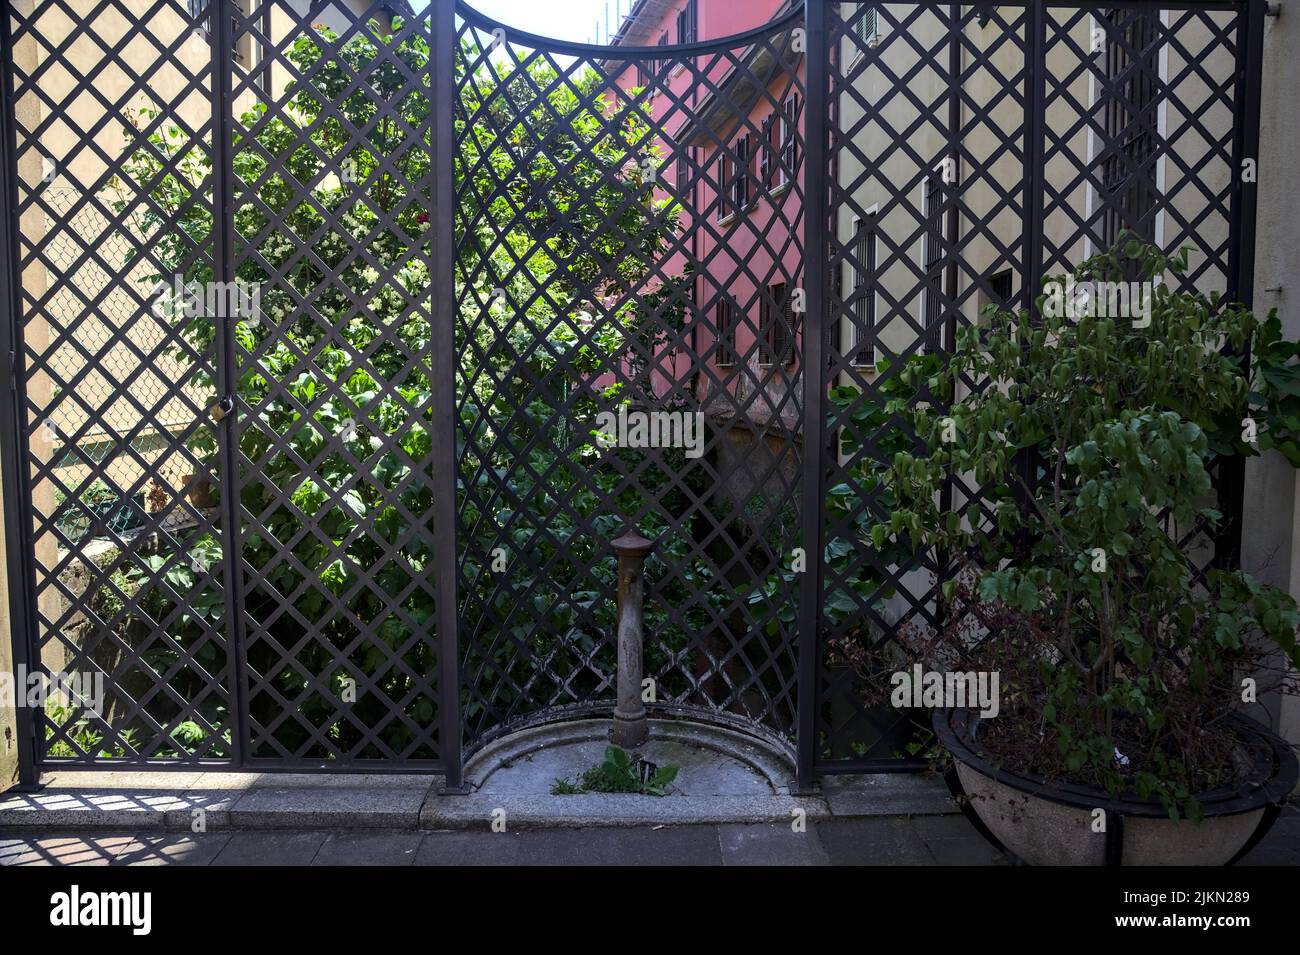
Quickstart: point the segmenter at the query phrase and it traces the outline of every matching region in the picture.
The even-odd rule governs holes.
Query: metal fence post
[[[0,233],[0,477],[3,489],[5,549],[9,592],[9,616],[13,669],[38,666],[35,561],[29,557],[33,552],[30,489],[26,474],[27,444],[22,403],[24,368],[19,238],[21,234],[16,143],[17,128],[14,114],[13,41],[8,10],[0,14],[0,60],[4,70],[0,101],[0,194],[9,212]],[[18,774],[17,791],[31,791],[39,786],[37,723],[30,707],[15,705],[15,727]],[[0,779],[0,791],[7,781]]]
[[[1045,3],[1032,3],[1026,13],[1026,41],[1025,45],[1027,114],[1024,118],[1025,153],[1028,163],[1022,196],[1024,223],[1024,241],[1022,247],[1022,298],[1031,323],[1035,321],[1036,300],[1043,287],[1044,265],[1045,146],[1043,141],[1046,106],[1047,67],[1046,46],[1047,25]],[[1028,508],[1038,477],[1038,456],[1035,448],[1025,448],[1011,464],[1022,486],[1012,489],[1021,507]],[[1022,534],[1019,549],[1029,547],[1028,538]]]
[[[816,786],[818,684],[820,675],[823,538],[825,425],[824,403],[826,364],[824,352],[826,301],[828,284],[829,205],[827,191],[829,75],[830,59],[827,0],[805,0],[806,78],[804,121],[805,149],[805,308],[801,367],[803,380],[803,434],[801,544],[808,559],[800,589],[797,698],[796,781],[799,792],[808,792]]]
[[[463,748],[460,689],[459,606],[457,579],[457,466],[456,447],[455,292],[453,112],[457,39],[454,20],[455,0],[435,0],[430,4],[431,34],[429,58],[431,101],[429,137],[432,153],[429,173],[432,197],[431,219],[433,232],[431,280],[431,379],[434,401],[432,434],[434,525],[437,532],[434,562],[440,671],[438,690],[440,748],[448,792],[463,789]]]
[[[1237,11],[1237,68],[1235,77],[1232,198],[1229,228],[1227,283],[1227,299],[1253,309],[1256,230],[1258,187],[1256,182],[1247,182],[1243,174],[1243,164],[1247,159],[1259,160],[1263,43],[1268,3],[1264,0],[1243,0]],[[1234,456],[1221,464],[1217,480],[1220,510],[1224,516],[1214,540],[1214,566],[1226,570],[1236,569],[1241,561],[1246,471],[1246,459]],[[1252,359],[1248,341],[1243,354],[1246,369]]]
[[[250,732],[249,727],[241,553],[240,484],[238,470],[238,425],[240,414],[238,403],[234,321],[216,317],[215,336],[218,398],[229,403],[230,411],[215,422],[219,450],[224,604],[227,624],[229,697],[233,761],[240,766],[248,766]],[[231,0],[216,0],[211,9],[210,35],[213,48],[212,60],[213,278],[226,284],[234,281],[236,271],[233,218],[234,159],[233,150],[233,12]]]

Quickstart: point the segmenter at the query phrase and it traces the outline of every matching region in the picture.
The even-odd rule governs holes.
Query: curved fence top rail
[[[501,31],[514,43],[529,47],[591,60],[612,61],[677,58],[717,52],[747,45],[771,34],[781,32],[803,22],[804,10],[802,5],[798,5],[784,15],[752,29],[727,36],[688,44],[637,47],[604,45],[572,42],[541,36],[518,29],[491,18],[476,10],[463,0],[456,0],[456,14],[465,21],[488,32]]]

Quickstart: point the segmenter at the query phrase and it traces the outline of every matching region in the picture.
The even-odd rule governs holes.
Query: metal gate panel
[[[973,3],[825,3],[829,37],[829,266],[835,286],[826,338],[827,442],[823,442],[825,579],[822,594],[814,767],[819,771],[847,772],[923,766],[914,755],[928,728],[886,702],[889,675],[900,667],[899,634],[941,624],[945,613],[940,589],[958,564],[951,555],[911,550],[899,534],[877,547],[862,532],[893,511],[877,477],[916,438],[888,404],[934,401],[924,381],[942,374],[958,328],[975,323],[985,307],[1033,308],[1044,276],[1061,275],[1126,236],[1193,251],[1182,288],[1249,300],[1249,197],[1240,175],[1253,125],[1247,82],[1260,66],[1247,41],[1262,21],[1263,9],[1251,3]],[[1176,531],[1194,571],[1233,558],[1241,481],[1226,473],[1218,481],[1227,526],[1215,537],[1199,526]],[[944,490],[944,506],[971,523],[988,522],[1008,482],[976,483],[972,475],[953,475]],[[1035,481],[1035,464],[1026,458],[1022,477]],[[983,382],[960,381],[957,389],[983,388]]]
[[[647,570],[647,673],[654,681],[653,711],[696,713],[790,739],[796,712],[798,575],[791,567],[799,539],[802,404],[797,297],[802,291],[802,56],[798,12],[742,37],[691,45],[612,49],[559,43],[522,34],[461,6],[457,118],[457,351],[467,355],[458,384],[462,542],[460,575],[466,734],[471,746],[526,723],[613,707],[615,563],[610,541],[630,526],[658,543]],[[594,433],[600,414],[701,413],[707,434],[697,458],[678,448],[602,447]],[[721,314],[735,338],[715,334]]]
[[[429,21],[422,18],[394,19],[387,5],[311,4],[263,0],[235,18],[233,49],[252,58],[250,69],[233,71],[230,218],[234,278],[261,288],[261,320],[241,328],[235,342],[236,481],[240,528],[239,583],[250,762],[434,764],[439,758],[437,591],[433,567],[440,540],[434,525],[435,493],[432,270]]]
[[[37,755],[46,762],[131,764],[231,759],[230,645],[226,633],[220,482],[209,463],[219,435],[207,412],[215,397],[214,326],[187,317],[178,292],[187,281],[207,282],[213,271],[211,195],[204,187],[213,166],[211,59],[183,3],[74,2],[8,4],[8,109],[17,205],[10,218],[20,299],[15,331],[22,477],[6,507],[25,505],[29,523],[23,530],[29,665],[104,680],[104,700],[51,699],[34,717]]]

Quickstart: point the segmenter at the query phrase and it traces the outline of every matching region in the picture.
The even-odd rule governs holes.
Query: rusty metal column
[[[632,528],[611,543],[618,557],[617,606],[617,702],[610,737],[612,742],[625,748],[635,747],[645,741],[648,735],[648,724],[646,710],[641,696],[643,668],[643,642],[644,561],[655,545]]]

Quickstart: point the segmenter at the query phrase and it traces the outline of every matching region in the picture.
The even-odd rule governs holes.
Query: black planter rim
[[[941,743],[956,760],[987,777],[1024,793],[1053,802],[1088,810],[1099,808],[1126,816],[1167,818],[1168,814],[1158,797],[1143,797],[1131,792],[1114,795],[1098,788],[1066,782],[1049,782],[1037,775],[1017,772],[994,766],[980,754],[975,737],[981,718],[976,711],[963,708],[937,709],[932,718],[932,725]],[[1242,742],[1250,745],[1256,773],[1251,778],[1196,795],[1206,817],[1239,814],[1284,802],[1300,780],[1300,762],[1289,745],[1269,729],[1253,719],[1234,712],[1226,716]]]

